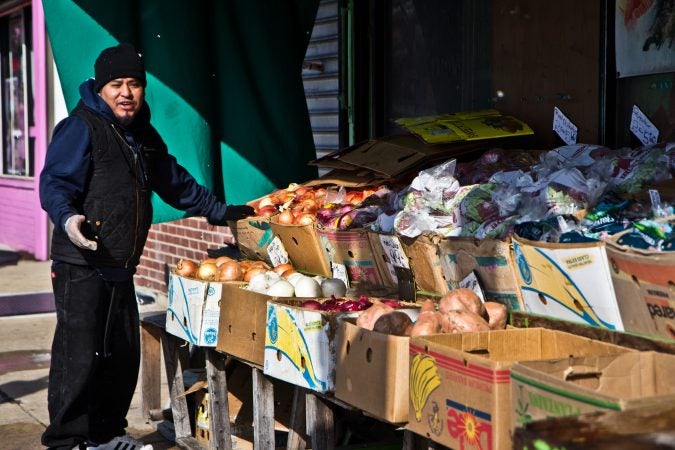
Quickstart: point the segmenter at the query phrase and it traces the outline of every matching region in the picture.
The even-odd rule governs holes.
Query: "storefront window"
[[[32,125],[32,98],[30,86],[30,56],[27,50],[29,46],[27,41],[30,37],[30,19],[28,10],[24,9],[0,18],[0,73],[2,80],[1,98],[2,102],[2,175],[33,176],[33,152],[34,140],[29,133]]]

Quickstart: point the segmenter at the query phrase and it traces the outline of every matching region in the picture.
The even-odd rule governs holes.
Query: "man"
[[[142,444],[125,435],[126,417],[137,382],[140,361],[138,312],[133,283],[133,276],[145,244],[152,217],[151,193],[155,192],[172,207],[206,217],[209,223],[217,225],[253,214],[252,207],[222,204],[168,154],[166,145],[150,122],[150,110],[144,100],[146,77],[143,59],[130,44],[122,44],[102,51],[94,64],[95,78],[86,80],[80,87],[81,100],[70,116],[56,126],[40,179],[41,204],[54,224],[51,253],[53,286],[57,317],[57,325],[53,342],[48,394],[50,422],[42,437],[42,443],[52,449],[100,449],[151,450],[152,446]]]

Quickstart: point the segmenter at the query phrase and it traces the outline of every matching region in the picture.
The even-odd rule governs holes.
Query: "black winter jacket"
[[[226,206],[200,184],[170,155],[164,142],[151,124],[149,107],[145,104],[131,126],[125,128],[117,122],[111,110],[95,91],[91,78],[80,86],[81,101],[71,115],[56,126],[48,150],[44,168],[40,176],[40,197],[42,205],[55,225],[51,254],[53,260],[104,268],[121,268],[132,269],[138,264],[152,220],[151,193],[155,192],[167,203],[192,215],[204,215],[212,222],[218,222],[225,212]],[[64,230],[65,221],[74,214],[84,214],[87,220],[81,229],[87,238],[97,240],[98,247],[96,251],[81,249],[71,243]]]

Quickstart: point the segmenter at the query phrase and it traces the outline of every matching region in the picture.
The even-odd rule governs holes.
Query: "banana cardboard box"
[[[217,343],[220,311],[220,303],[224,282],[209,282],[183,277],[170,272],[166,321],[166,331],[194,345],[206,347],[215,347]]]
[[[624,331],[624,326],[617,301],[604,242],[564,244],[531,241],[515,236],[513,242],[517,278],[521,292],[525,310],[533,313],[618,331]]]
[[[290,299],[270,296],[245,289],[245,283],[228,283],[223,285],[216,350],[263,367],[264,359],[265,339],[268,301],[283,300]]]
[[[625,329],[632,332],[650,335],[675,340],[675,264],[675,252],[641,250],[619,245],[610,240],[607,244],[607,253],[611,270],[612,279]]]
[[[454,449],[499,450],[512,448],[510,433],[512,421],[512,409],[510,375],[512,365],[518,361],[556,359],[580,356],[607,355],[632,351],[626,348],[563,332],[539,328],[518,329],[518,328],[486,332],[455,334],[441,334],[411,338],[410,345],[410,370],[409,374],[410,392],[409,416],[406,428],[417,434],[428,437],[435,442]]]
[[[341,319],[345,317],[355,317],[356,313],[334,313],[301,308],[302,300],[289,300],[285,301],[267,301],[267,312],[265,342],[263,374],[321,393],[334,392],[337,331]]]
[[[492,301],[507,305],[510,310],[523,310],[524,306],[521,296],[521,290],[516,275],[516,267],[513,255],[511,240],[485,239],[481,240],[469,237],[446,237],[439,241],[439,251],[444,275],[449,284],[456,287],[471,273],[475,273],[485,296],[485,301]]]
[[[621,411],[634,408],[649,407],[660,404],[673,404],[675,400],[675,355],[650,351],[625,353],[616,355],[603,355],[540,361],[525,361],[514,363],[511,372],[512,400],[512,424],[514,428],[533,421],[556,417],[570,416],[599,411]]]

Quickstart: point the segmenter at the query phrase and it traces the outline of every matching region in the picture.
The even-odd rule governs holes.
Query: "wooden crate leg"
[[[269,450],[275,448],[274,409],[274,392],[272,382],[264,376],[263,371],[257,368],[252,368],[253,406],[254,450]]]
[[[209,397],[209,424],[211,439],[211,448],[215,450],[232,450],[231,428],[230,423],[227,383],[225,365],[225,357],[219,354],[213,349],[206,349],[206,368]]]
[[[294,386],[294,391],[289,430],[287,446],[287,450],[305,450],[307,447],[307,437],[305,434],[305,393],[304,389],[298,386]]]
[[[306,392],[306,433],[311,439],[311,446],[312,450],[334,450],[334,423],[333,412],[331,405],[311,392]]]
[[[189,414],[186,397],[181,395],[185,391],[182,373],[183,370],[180,357],[181,347],[184,341],[166,332],[162,340],[162,342],[166,373],[169,390],[176,440],[192,437],[192,433]]]
[[[161,409],[161,360],[160,339],[162,331],[157,327],[151,324],[145,324],[141,323],[141,352],[142,356],[141,381],[142,403],[142,415],[147,420],[154,420],[156,415],[154,412]]]

